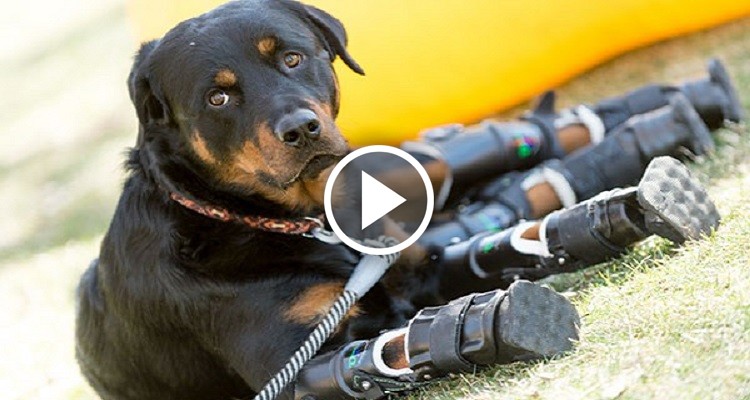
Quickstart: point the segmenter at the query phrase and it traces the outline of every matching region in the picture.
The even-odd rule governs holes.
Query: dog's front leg
[[[228,370],[242,378],[248,388],[257,393],[284,365],[301,345],[343,290],[344,281],[335,281],[303,276],[250,284],[238,290],[233,296],[214,300],[210,316],[201,333],[205,343],[224,361]],[[346,334],[346,329],[340,329],[328,343],[343,343],[347,340],[337,336]],[[292,399],[291,390],[286,390],[278,399]],[[357,313],[358,308],[356,304],[348,317]]]
[[[341,399],[360,398],[377,399],[392,393],[411,389],[437,377],[456,372],[471,372],[483,366],[556,355],[570,349],[578,336],[579,315],[568,300],[548,289],[526,281],[519,281],[510,286],[507,291],[498,290],[488,293],[465,296],[443,306],[423,309],[403,328],[386,332],[374,339],[351,342],[335,351],[320,355],[309,362],[300,375],[295,388],[295,399]]]

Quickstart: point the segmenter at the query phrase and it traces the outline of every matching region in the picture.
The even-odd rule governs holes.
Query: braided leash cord
[[[264,387],[252,400],[274,400],[290,383],[294,381],[306,362],[310,360],[320,349],[358,299],[362,297],[387,269],[391,265],[398,259],[399,253],[377,256],[365,256],[358,266],[353,276],[357,276],[357,270],[378,269],[373,263],[373,259],[386,266],[381,271],[377,272],[369,277],[371,282],[363,284],[359,282],[354,285],[351,278],[343,293],[334,303],[326,316],[316,327],[301,346],[284,366]],[[391,246],[395,241],[391,238],[379,238],[380,246]]]
[[[346,314],[358,299],[356,293],[349,291],[344,291],[341,297],[338,298],[327,315],[309,336],[304,343],[294,354],[281,370],[268,382],[261,392],[259,392],[253,400],[272,400],[279,396],[286,386],[293,381],[306,362],[310,360],[320,349],[324,343],[333,332]]]

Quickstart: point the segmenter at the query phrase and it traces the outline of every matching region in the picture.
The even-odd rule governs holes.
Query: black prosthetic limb
[[[462,242],[480,233],[495,232],[514,225],[519,219],[517,212],[506,205],[498,202],[474,202],[457,212],[449,215],[445,221],[437,222],[433,221],[418,241],[426,247],[441,247]]]
[[[407,391],[426,384],[417,380],[412,371],[408,368],[397,370],[386,365],[382,358],[382,354],[384,343],[387,339],[388,332],[375,339],[352,342],[334,351],[317,356],[308,362],[300,373],[295,388],[295,399],[304,400],[379,399],[391,394]]]
[[[711,59],[708,64],[708,78],[687,82],[677,86],[657,85],[650,85],[642,87],[619,97],[610,98],[602,101],[590,108],[598,115],[607,131],[611,130],[623,123],[633,116],[648,112],[667,105],[671,97],[676,93],[681,93],[687,97],[709,129],[714,130],[722,127],[726,120],[738,123],[743,120],[743,109],[729,75],[722,63],[716,59]]]
[[[435,128],[424,132],[421,141],[403,143],[402,148],[412,154],[425,156],[440,160],[446,164],[447,172],[444,182],[436,195],[435,208],[440,210],[448,206],[464,195],[467,189],[479,183],[510,171],[528,169],[547,159],[564,157],[564,153],[558,142],[554,128],[540,120],[504,122],[486,120],[480,124],[468,127],[453,125]]]
[[[556,169],[567,178],[578,200],[588,199],[603,191],[618,187],[624,187],[636,184],[640,179],[650,161],[658,156],[679,156],[684,149],[698,155],[709,153],[714,149],[714,143],[709,131],[694,109],[684,96],[677,94],[668,99],[670,105],[632,118],[597,145],[582,149],[570,155],[563,160],[547,167]]]
[[[447,222],[432,225],[419,240],[424,244],[431,246],[442,246],[462,241],[482,232],[502,230],[511,226],[518,221],[535,219],[525,191],[537,183],[547,182],[553,187],[562,205],[566,207],[616,187],[625,187],[637,184],[651,159],[661,156],[678,156],[685,149],[699,155],[710,152],[714,146],[710,133],[683,95],[676,95],[671,98],[669,106],[633,118],[595,145],[585,147],[560,160],[548,160],[532,170],[507,174],[485,185],[471,196],[472,203]]]
[[[638,186],[606,192],[573,207],[552,213],[540,223],[528,222],[498,233],[481,235],[462,243],[445,248],[439,259],[441,295],[453,296],[494,287],[503,287],[517,279],[539,279],[555,273],[570,272],[605,261],[623,254],[629,246],[653,234],[659,235],[677,243],[700,238],[718,226],[720,218],[716,209],[701,185],[678,160],[668,157],[659,157],[651,162]],[[539,228],[539,239],[525,239],[522,234],[534,225]]]
[[[373,340],[353,342],[336,351],[316,357],[303,369],[295,388],[295,398],[307,400],[322,399],[379,399],[389,394],[403,392],[450,373],[471,372],[484,366],[552,356],[570,350],[578,338],[579,316],[573,305],[564,297],[546,288],[524,281],[511,284],[507,291],[497,290],[481,294],[472,294],[455,300],[444,306],[425,308],[412,319],[407,328],[388,332]],[[384,342],[405,333],[404,354],[410,367],[396,370],[385,365],[381,354]]]

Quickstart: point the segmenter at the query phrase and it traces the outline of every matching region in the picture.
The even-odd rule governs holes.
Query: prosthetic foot
[[[603,191],[618,187],[626,187],[636,184],[652,159],[659,156],[677,156],[684,148],[698,155],[713,151],[714,145],[710,133],[695,111],[684,96],[677,94],[670,98],[670,106],[633,118],[599,143],[577,151],[561,160],[549,160],[532,170],[508,174],[486,185],[470,198],[474,203],[456,215],[452,221],[430,228],[420,240],[426,245],[441,246],[462,241],[482,232],[505,229],[520,220],[530,220],[539,218],[561,207],[569,207],[581,200],[588,199]],[[533,190],[540,185],[546,185],[553,192],[549,195],[540,195]]]
[[[444,181],[436,195],[435,208],[440,210],[464,195],[466,189],[486,180],[510,171],[528,169],[547,159],[561,157],[565,154],[558,143],[554,129],[539,122],[516,121],[512,122],[500,122],[487,120],[478,125],[464,128],[460,125],[451,125],[432,129],[425,132],[421,141],[403,143],[402,148],[412,154],[424,156],[440,160],[446,164],[446,171]]]
[[[445,248],[441,261],[441,293],[445,296],[456,296],[466,293],[505,285],[517,279],[538,279],[552,274],[573,271],[605,261],[623,254],[629,246],[653,234],[659,235],[677,243],[698,239],[718,227],[720,218],[716,209],[701,185],[678,160],[668,157],[660,157],[651,162],[638,186],[606,192],[573,207],[552,213],[541,222],[526,222],[501,232],[477,237],[465,242]]]
[[[472,294],[455,300],[444,306],[425,308],[414,317],[406,328],[387,332],[373,340],[353,342],[336,351],[316,357],[307,364],[300,375],[295,391],[295,399],[349,399],[353,398],[380,399],[390,394],[406,391],[449,373],[472,372],[483,366],[554,356],[571,349],[578,336],[579,316],[573,305],[564,297],[548,289],[526,281],[519,281],[511,284],[507,291],[497,290],[481,294]],[[390,364],[384,355],[384,350],[390,346]]]
[[[610,131],[632,117],[667,105],[671,96],[678,92],[685,95],[696,109],[701,118],[711,130],[715,130],[723,126],[726,120],[738,123],[743,120],[743,109],[730,77],[722,63],[717,59],[711,59],[708,64],[708,78],[687,82],[678,86],[652,85],[645,86],[621,96],[604,100],[590,108],[601,119],[606,131]],[[574,114],[578,113],[582,108],[572,110]]]

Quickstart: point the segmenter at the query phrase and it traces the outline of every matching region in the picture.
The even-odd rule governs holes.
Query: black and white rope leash
[[[279,396],[284,389],[295,380],[298,374],[303,367],[319,350],[340,323],[351,308],[383,275],[386,271],[399,257],[400,252],[381,256],[365,255],[361,259],[347,283],[342,294],[334,303],[326,316],[316,327],[303,344],[293,355],[280,371],[275,374],[259,393],[252,400],[272,400]],[[383,247],[391,247],[397,243],[394,238],[381,237],[377,244]],[[369,240],[367,245],[374,245]]]
[[[329,312],[310,335],[304,343],[284,366],[266,385],[263,389],[254,399],[257,400],[271,400],[276,398],[284,389],[287,385],[293,381],[306,362],[314,356],[341,321],[348,311],[358,299],[356,293],[349,291],[345,291],[334,304]]]

